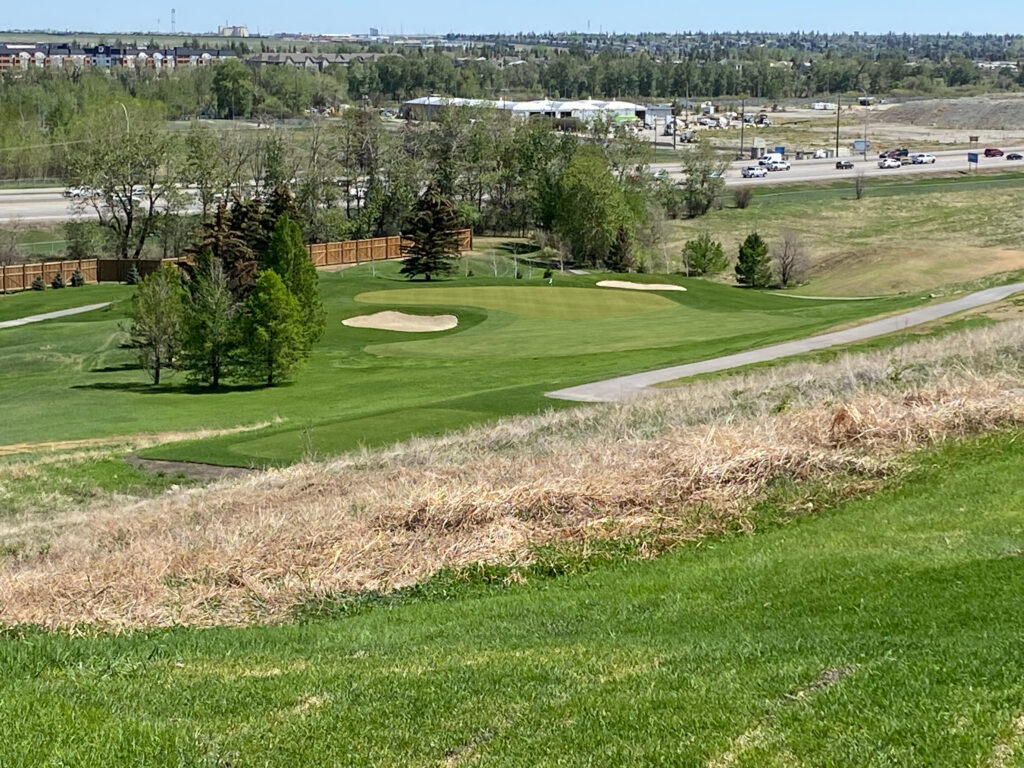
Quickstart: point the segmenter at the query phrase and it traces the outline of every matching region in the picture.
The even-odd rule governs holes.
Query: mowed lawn
[[[902,487],[753,534],[693,546],[653,561],[613,562],[573,576],[531,578],[529,584],[504,588],[472,583],[423,598],[385,602],[334,616],[322,614],[293,625],[239,629],[173,630],[122,636],[73,637],[11,630],[0,641],[0,766],[229,766],[699,766],[1018,767],[1024,764],[1024,684],[1021,628],[1024,624],[1024,487],[1019,483],[1024,441],[1008,434],[944,448],[921,459],[916,477]]]
[[[149,385],[131,350],[124,348],[127,306],[133,289],[123,286],[75,289],[73,296],[80,305],[120,296],[115,307],[62,320],[0,331],[0,444],[229,427],[273,423],[262,430],[154,448],[144,455],[242,466],[289,463],[309,453],[332,454],[364,445],[382,445],[417,434],[435,434],[505,415],[566,406],[543,396],[544,391],[621,374],[707,358],[808,335],[826,328],[921,304],[919,297],[899,297],[867,302],[800,302],[699,280],[667,279],[687,286],[687,292],[657,293],[595,288],[599,275],[575,276],[556,273],[553,286],[541,278],[525,279],[478,277],[411,283],[397,275],[397,264],[381,264],[374,277],[366,266],[320,276],[328,317],[327,333],[293,383],[269,389],[236,385],[215,393],[190,387],[180,373],[157,388]],[[385,307],[426,314],[454,312],[460,327],[446,332],[415,334],[344,327],[341,321],[348,316],[376,312]],[[21,315],[35,313],[31,294],[0,298],[0,307],[13,298]],[[36,294],[49,310],[73,294],[66,290]],[[636,280],[665,281],[664,277],[636,276]]]

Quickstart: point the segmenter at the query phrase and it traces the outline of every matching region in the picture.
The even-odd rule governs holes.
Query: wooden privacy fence
[[[0,266],[0,294],[30,289],[34,279],[40,274],[48,287],[59,272],[69,284],[73,271],[79,270],[87,283],[125,282],[134,265],[142,278],[155,271],[164,263],[190,263],[190,259],[141,260],[127,259],[98,259],[94,258]],[[402,235],[361,240],[312,244],[308,246],[310,257],[316,268],[402,258],[410,241]],[[474,246],[472,229],[458,231],[460,251],[470,250]]]
[[[402,258],[410,242],[407,238],[400,236],[391,236],[369,239],[327,243],[315,243],[308,246],[311,259],[316,267],[323,267]],[[470,250],[473,246],[473,230],[459,230],[460,251]]]
[[[142,277],[152,273],[163,263],[185,263],[188,259],[145,260],[101,259],[93,258],[0,266],[0,294],[30,289],[35,278],[41,275],[45,284],[49,286],[59,272],[63,275],[65,282],[69,284],[73,271],[79,270],[87,284],[107,282],[125,282],[133,265]]]

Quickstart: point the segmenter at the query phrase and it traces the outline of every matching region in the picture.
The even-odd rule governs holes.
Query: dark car
[[[852,161],[846,160],[840,160],[835,163],[835,168],[839,170],[848,170],[853,169],[854,165]]]
[[[995,157],[1000,157],[1004,155],[1004,153],[1001,149],[995,148],[986,148],[984,151],[984,156],[988,158]]]
[[[1020,153],[1011,153],[1006,155],[1006,160],[1020,160],[1024,159],[1024,155]]]

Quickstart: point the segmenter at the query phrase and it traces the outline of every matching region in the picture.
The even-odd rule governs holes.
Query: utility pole
[[[741,101],[741,108],[740,119],[741,123],[740,146],[739,155],[737,159],[742,159],[744,152],[744,141],[745,115],[745,99]]]
[[[839,156],[839,140],[840,122],[841,100],[841,96],[837,96],[837,108],[836,131],[835,154],[837,160]]]

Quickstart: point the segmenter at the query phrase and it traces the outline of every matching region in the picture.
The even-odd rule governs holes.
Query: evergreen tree
[[[750,287],[757,288],[767,287],[772,281],[772,266],[768,254],[768,245],[757,232],[749,234],[739,248],[739,257],[735,270],[737,281]]]
[[[308,355],[308,351],[305,347],[301,313],[298,303],[275,272],[268,269],[260,274],[251,293],[245,303],[245,314],[241,324],[242,347],[241,352],[245,372],[250,379],[264,382],[269,387],[287,378]]]
[[[184,290],[179,272],[173,265],[166,264],[139,282],[129,311],[131,344],[139,351],[140,364],[150,373],[154,384],[159,384],[163,370],[173,367],[175,354],[180,345],[184,327]]]
[[[201,260],[202,265],[189,286],[190,290],[187,297],[184,324],[185,328],[179,364],[188,371],[190,380],[217,388],[232,370],[233,354],[238,344],[238,325],[236,300],[229,287],[222,261],[210,257]]]
[[[434,274],[449,274],[455,270],[455,262],[460,254],[458,231],[458,221],[451,202],[440,193],[437,187],[431,184],[414,207],[411,222],[411,230],[408,237],[411,242],[407,249],[401,272],[411,278],[422,274],[429,282]]]
[[[708,232],[703,232],[695,239],[686,242],[683,248],[683,259],[687,275],[694,274],[699,275],[720,273],[729,265],[720,242],[714,240]]]
[[[299,225],[287,215],[282,215],[277,221],[268,247],[261,260],[261,269],[274,270],[297,301],[302,315],[306,349],[310,347],[322,337],[326,327],[326,315],[320,294],[316,268],[310,257],[308,249],[304,243]]]

